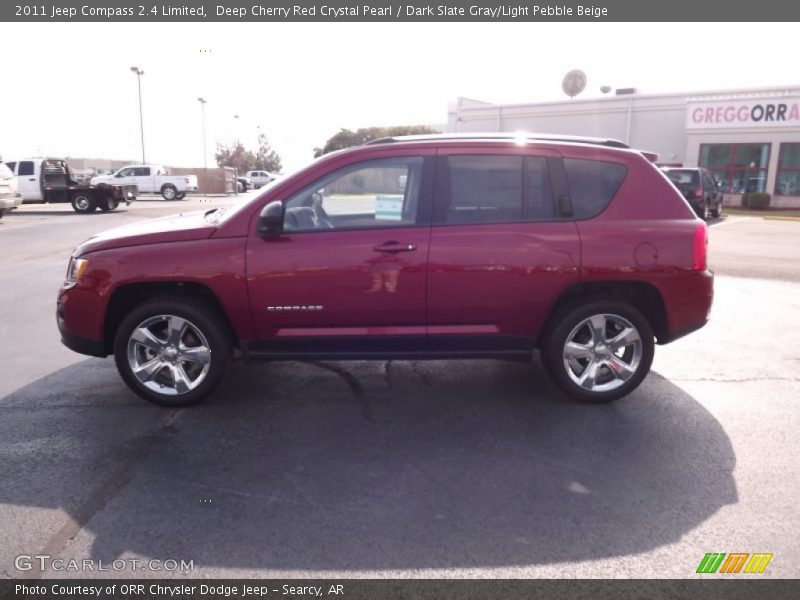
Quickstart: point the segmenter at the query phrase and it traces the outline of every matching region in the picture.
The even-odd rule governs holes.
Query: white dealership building
[[[543,133],[616,138],[638,149],[656,151],[659,155],[659,164],[675,166],[702,166],[710,169],[726,194],[726,204],[738,205],[743,191],[765,191],[773,195],[772,207],[800,207],[800,86],[787,87],[727,90],[661,94],[641,94],[631,90],[618,90],[610,95],[592,98],[521,104],[496,104],[460,97],[448,112],[447,131],[460,133],[525,131]]]

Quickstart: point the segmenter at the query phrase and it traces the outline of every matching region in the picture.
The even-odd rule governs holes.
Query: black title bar
[[[737,0],[671,0],[655,1],[631,0],[508,2],[496,0],[456,0],[444,1],[406,0],[402,2],[387,0],[328,0],[311,2],[232,0],[180,0],[173,2],[163,2],[104,0],[74,0],[17,2],[5,0],[0,4],[0,21],[35,22],[331,22],[339,21],[362,22],[528,22],[577,21],[600,22],[673,21],[756,22],[800,20],[800,3],[783,0],[760,0],[756,2]],[[682,43],[678,36],[675,43]]]

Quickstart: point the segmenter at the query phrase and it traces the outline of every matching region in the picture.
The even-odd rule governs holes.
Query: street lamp
[[[129,69],[137,75],[138,91],[139,101],[140,123],[141,142],[142,150],[142,163],[146,165],[143,126],[142,100],[141,91],[141,76],[145,72],[136,66],[134,66]]]
[[[205,104],[208,102],[202,97],[198,97],[198,101],[201,103],[202,115],[203,146],[204,169],[207,169],[207,161],[206,138],[205,115]]]
[[[234,114],[233,117],[236,121],[235,130],[235,141],[234,152],[236,153],[236,157],[234,163],[234,183],[235,195],[239,196],[238,195],[238,191],[239,185],[238,175],[239,167],[241,163],[241,158],[239,152],[238,126],[239,118],[240,118],[238,114]]]

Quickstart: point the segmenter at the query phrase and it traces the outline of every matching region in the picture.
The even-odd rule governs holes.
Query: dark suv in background
[[[663,168],[668,177],[684,196],[700,218],[707,221],[710,216],[716,218],[721,217],[723,208],[723,194],[719,189],[718,184],[709,170],[702,168]]]
[[[649,156],[613,140],[531,136],[472,135],[390,138],[327,155],[300,172],[270,184],[258,197],[232,207],[145,221],[99,234],[75,248],[57,304],[57,319],[64,345],[93,357],[114,354],[119,373],[132,390],[147,400],[166,405],[185,405],[204,399],[221,381],[231,358],[250,360],[432,359],[489,358],[530,361],[537,349],[550,376],[569,396],[599,403],[624,396],[638,386],[650,370],[655,342],[665,344],[706,324],[712,301],[713,277],[706,264],[707,228]]]

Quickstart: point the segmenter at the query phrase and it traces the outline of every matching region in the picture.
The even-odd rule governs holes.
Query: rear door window
[[[574,218],[579,219],[593,218],[605,209],[617,192],[627,174],[627,168],[622,164],[592,160],[565,158],[563,162],[566,173]]]
[[[449,171],[449,202],[445,216],[445,223],[452,224],[512,222],[522,220],[523,158],[519,156],[496,156],[467,155],[447,157]]]
[[[446,168],[441,176],[438,193],[439,197],[436,222],[448,224],[480,224],[551,220],[556,218],[553,199],[553,194],[547,158],[539,156],[497,155],[453,155],[446,158]]]

